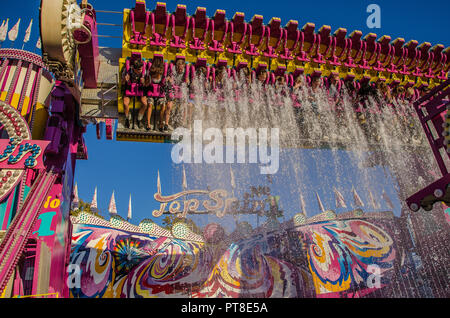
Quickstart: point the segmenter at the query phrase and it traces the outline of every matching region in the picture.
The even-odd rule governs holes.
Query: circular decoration
[[[177,238],[185,238],[190,231],[187,225],[183,222],[179,221],[180,222],[176,222],[172,227],[172,234]]]
[[[127,237],[122,237],[117,240],[115,245],[113,248],[113,255],[115,262],[115,269],[116,273],[120,275],[128,273],[144,259],[149,256],[143,248],[143,242],[139,240],[133,238]]]
[[[12,163],[19,160],[20,155],[25,148],[21,145],[19,148],[19,158],[11,158],[10,155],[13,151],[15,146],[20,144],[24,140],[31,140],[31,133],[27,123],[25,120],[15,108],[1,100],[0,102],[0,123],[5,127],[3,128],[8,135],[10,141],[10,145],[6,147],[6,148],[2,154],[0,154],[0,159],[4,159],[5,157],[9,157],[8,161]],[[3,201],[8,194],[13,190],[21,179],[25,172],[25,169],[0,169],[0,201]],[[30,161],[28,164],[32,164]]]
[[[95,17],[92,10],[94,10],[90,4],[88,9],[82,9],[76,4],[72,4],[70,12],[71,16],[69,25],[69,29],[72,30],[72,34],[73,38],[77,44],[84,44],[89,42],[92,38],[92,34],[89,28],[93,28],[93,22],[95,21]],[[85,18],[83,21],[83,12],[85,14]]]
[[[302,225],[306,223],[306,217],[303,213],[299,213],[295,215],[294,215],[293,219],[294,223],[294,225],[299,226],[297,225]]]
[[[74,73],[74,60],[76,49],[76,42],[73,36],[74,25],[80,25],[79,16],[80,8],[75,0],[42,0],[40,10],[45,13],[40,15],[41,23],[40,22],[41,30],[42,49],[44,60],[52,72],[59,76],[67,76],[72,78]]]
[[[73,36],[77,44],[81,44],[88,43],[91,39],[91,33],[84,25],[80,27],[82,28],[76,29],[73,32]]]
[[[87,222],[89,218],[89,214],[85,212],[81,212],[78,216],[79,222],[82,223],[87,223]]]
[[[3,48],[5,49],[0,49],[0,55],[2,58],[13,59],[22,60],[27,62],[32,63],[44,69],[45,69],[45,65],[42,60],[41,56],[34,53],[22,50],[10,48]]]
[[[326,219],[331,220],[336,218],[336,213],[332,210],[327,210],[326,212],[325,210],[325,215]]]
[[[123,225],[123,219],[119,216],[115,215],[111,217],[109,222],[114,226],[115,226],[119,228],[121,228]]]
[[[251,224],[245,221],[244,221],[237,224],[236,230],[239,235],[243,237],[247,237],[250,236],[253,231]]]
[[[364,213],[362,209],[358,208],[359,209],[355,209],[354,212],[354,216],[360,217],[364,216]]]
[[[417,212],[420,208],[420,206],[416,203],[412,203],[410,204],[410,208],[413,212]]]
[[[139,225],[140,229],[145,233],[152,233],[156,228],[156,224],[152,221],[147,219],[142,221],[141,221]]]
[[[216,244],[224,239],[225,235],[225,231],[224,231],[223,227],[216,223],[211,223],[207,225],[206,225],[203,232],[203,236],[207,243],[214,244]]]

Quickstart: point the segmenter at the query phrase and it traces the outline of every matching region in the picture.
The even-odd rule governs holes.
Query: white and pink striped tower
[[[40,56],[31,52],[16,49],[0,48],[0,103],[2,103],[2,112],[5,116],[0,121],[0,139],[20,138],[38,140],[43,139],[48,117],[48,109],[50,105],[50,94],[54,81],[51,74],[46,68]],[[19,172],[21,176],[11,184],[3,182],[0,186],[0,210],[4,211],[0,216],[0,231],[7,231],[31,186],[33,173],[23,173],[18,170],[10,170],[13,176]],[[24,130],[9,129],[20,122]],[[0,169],[0,178],[7,176],[5,169]],[[31,131],[31,135],[24,133],[24,131]]]
[[[71,233],[70,212],[76,159],[87,159],[87,151],[82,136],[86,129],[78,119],[81,102],[81,92],[84,87],[97,86],[98,62],[98,48],[95,10],[84,0],[79,8],[76,0],[40,0],[40,45],[42,56],[23,50],[7,48],[0,48],[0,142],[9,160],[0,163],[0,284],[0,297],[39,295],[43,297],[69,297],[67,264],[71,248]],[[14,28],[8,32],[9,41],[14,41],[18,34]],[[28,41],[32,23],[30,22],[24,41]],[[0,29],[0,41],[4,37],[7,27]]]
[[[50,93],[54,83],[53,77],[46,68],[40,56],[31,52],[15,49],[2,48],[0,51],[0,100],[8,104],[17,109],[27,122],[32,133],[32,139],[42,139],[48,115],[48,109],[50,105]]]

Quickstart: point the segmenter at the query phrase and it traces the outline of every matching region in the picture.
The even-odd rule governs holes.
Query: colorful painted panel
[[[129,297],[134,298],[159,296],[184,297],[192,290],[199,290],[202,283],[207,279],[212,263],[212,254],[204,247],[203,243],[189,242],[166,237],[155,237],[144,234],[137,234],[99,226],[83,225],[74,225],[71,258],[71,264],[79,264],[81,276],[79,288],[71,288],[71,297]]]
[[[172,238],[151,236],[143,233],[133,233],[96,225],[74,224],[71,258],[71,264],[78,266],[80,275],[79,284],[71,289],[71,297],[265,297],[357,297],[386,296],[392,292],[394,280],[402,279],[402,273],[396,273],[396,264],[402,261],[391,230],[394,226],[393,218],[378,220],[362,219],[333,220],[294,227],[287,230],[256,234],[249,238],[234,242],[226,239],[218,243],[210,244],[186,241]]]

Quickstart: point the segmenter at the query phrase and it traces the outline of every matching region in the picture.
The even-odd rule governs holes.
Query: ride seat
[[[189,44],[189,48],[196,50],[205,50],[205,44],[204,42],[209,29],[210,23],[210,19],[206,15],[206,8],[198,7],[194,15],[190,19],[190,23],[192,32],[192,39]],[[203,29],[203,33],[201,37],[196,37],[196,32],[197,28],[199,29]]]
[[[165,47],[167,42],[166,35],[170,20],[169,16],[166,11],[165,3],[158,2],[154,12],[151,13],[150,18],[152,26],[152,36],[149,44],[152,46]],[[156,24],[160,24],[164,26],[162,32],[158,33],[156,30]]]
[[[172,27],[172,35],[169,46],[173,48],[182,49],[186,48],[186,36],[189,29],[189,25],[190,21],[186,14],[186,6],[182,5],[177,5],[176,11],[170,15],[170,23]],[[184,31],[182,35],[176,35],[176,27],[184,24]]]

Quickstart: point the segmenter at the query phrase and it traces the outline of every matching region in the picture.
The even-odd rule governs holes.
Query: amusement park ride
[[[291,20],[283,27],[280,18],[272,18],[266,26],[261,15],[254,15],[248,23],[243,13],[237,11],[231,20],[227,20],[224,10],[217,10],[211,18],[206,15],[206,9],[199,6],[191,17],[185,5],[178,5],[173,13],[168,12],[165,3],[157,2],[153,10],[149,10],[144,0],[136,0],[135,8],[123,10],[123,38],[121,50],[110,48],[99,48],[96,11],[86,0],[41,0],[40,25],[43,57],[18,49],[0,49],[0,117],[3,140],[0,145],[4,150],[0,158],[0,210],[2,235],[0,249],[0,296],[45,294],[69,297],[66,269],[71,258],[72,224],[69,215],[76,160],[89,158],[83,136],[88,123],[96,123],[98,139],[105,129],[107,140],[112,140],[117,120],[116,140],[132,141],[171,142],[170,132],[149,131],[135,127],[135,114],[142,106],[139,98],[145,93],[156,98],[160,92],[146,92],[137,84],[132,85],[127,95],[132,96],[132,127],[125,127],[121,73],[136,59],[143,62],[146,71],[156,57],[163,57],[165,75],[173,69],[175,60],[184,60],[186,78],[193,78],[200,67],[206,68],[208,78],[213,82],[217,69],[224,66],[229,79],[237,78],[241,69],[248,68],[253,79],[262,70],[269,72],[264,85],[274,84],[276,76],[284,76],[286,85],[292,87],[296,78],[303,75],[307,81],[319,75],[325,84],[331,74],[338,74],[340,83],[351,82],[357,87],[383,82],[392,87],[401,86],[414,89],[417,97],[421,88],[428,87],[431,91],[415,101],[414,106],[442,174],[441,178],[407,199],[407,204],[414,213],[421,208],[429,211],[438,200],[450,205],[450,174],[444,163],[450,155],[446,150],[449,123],[446,114],[449,103],[450,83],[448,76],[450,65],[450,48],[412,40],[406,43],[402,38],[392,39],[386,35],[379,38],[371,32],[365,36],[359,31],[348,32],[343,27],[333,31],[326,25],[316,30],[314,23],[307,23],[299,29],[299,21]]]

